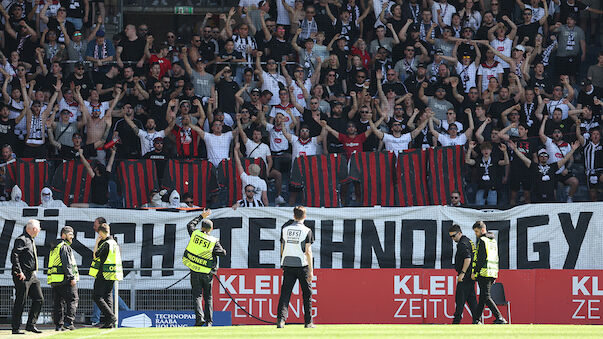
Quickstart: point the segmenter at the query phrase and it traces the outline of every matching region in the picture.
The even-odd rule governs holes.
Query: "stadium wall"
[[[316,272],[316,306],[317,323],[415,323],[448,322],[453,312],[454,273],[451,269],[455,246],[446,231],[451,224],[456,222],[470,238],[474,238],[471,226],[476,220],[485,220],[498,238],[502,272],[500,279],[512,304],[513,321],[524,323],[602,323],[600,306],[603,290],[598,287],[603,268],[603,203],[525,205],[508,210],[478,210],[440,206],[401,208],[309,208],[306,224],[314,230],[316,240],[313,246]],[[111,224],[112,230],[121,246],[124,266],[147,269],[136,276],[137,285],[164,289],[187,273],[180,259],[189,238],[185,225],[196,213],[105,209],[73,209],[3,208],[0,212],[0,262],[0,286],[12,286],[10,256],[13,239],[20,234],[28,218],[39,218],[43,229],[36,241],[41,267],[46,267],[51,244],[56,239],[61,227],[68,224],[76,230],[76,239],[73,244],[78,262],[84,270],[90,265],[95,238],[92,224],[95,217],[104,216]],[[232,285],[234,297],[249,303],[252,313],[259,312],[270,319],[278,299],[279,236],[281,227],[291,221],[292,208],[230,209],[213,210],[214,231],[229,254],[221,260],[219,276],[228,288]],[[233,323],[255,323],[250,318],[244,317],[226,300],[225,291],[218,290],[215,295],[216,310],[233,308]],[[184,289],[189,288],[188,278],[171,287]]]

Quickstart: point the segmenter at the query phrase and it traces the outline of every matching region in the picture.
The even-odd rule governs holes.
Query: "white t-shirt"
[[[64,109],[68,110],[70,113],[69,122],[73,123],[77,122],[77,118],[81,115],[81,112],[79,108],[79,105],[70,105],[66,102],[64,98],[62,98],[59,103],[59,112],[63,110]]]
[[[306,104],[306,100],[303,94],[303,92],[301,88],[294,82],[292,85],[294,89],[293,93],[296,100],[298,104],[304,108],[307,108]],[[306,89],[309,94],[312,86],[310,79],[306,79],[303,85]]]
[[[447,120],[440,120],[440,126],[443,130],[447,131],[450,125]],[[463,131],[463,124],[457,121],[454,121],[453,124],[455,124],[457,127],[458,132]]]
[[[271,156],[271,152],[269,146],[263,143],[255,143],[252,139],[248,138],[245,144],[246,150],[246,156],[250,158],[262,158],[266,164],[268,164],[267,160],[267,156]]]
[[[484,67],[485,63],[480,64],[478,69],[477,74],[482,76],[481,87],[482,92],[487,90],[490,77],[494,77],[498,78],[499,74],[504,73],[504,70],[500,63],[496,62],[490,67],[485,66]]]
[[[311,138],[306,142],[302,144],[301,139],[294,135],[291,136],[292,144],[292,160],[300,156],[310,156],[318,154],[318,149],[319,145],[317,136]]]
[[[448,3],[444,4],[437,2],[433,4],[432,9],[432,15],[434,22],[439,23],[438,19],[438,15],[437,11],[440,10],[440,16],[442,17],[442,21],[448,26],[452,25],[451,24],[452,15],[457,12],[454,6]]]
[[[267,123],[266,128],[269,134],[270,140],[270,150],[273,152],[279,152],[288,150],[289,145],[288,141],[282,131],[283,130],[276,130],[273,124]]]
[[[566,119],[569,117],[568,113],[569,109],[568,105],[563,103],[564,98],[557,100],[552,100],[546,105],[547,111],[548,111],[550,116],[552,117],[554,110],[557,108],[561,109],[562,113],[562,119]]]
[[[154,139],[159,137],[164,138],[165,136],[164,130],[158,131],[156,131],[152,133],[147,132],[146,130],[140,129],[138,131],[138,136],[140,140],[141,147],[141,151],[143,156],[147,153],[154,150],[154,145],[153,143]]]
[[[232,132],[223,133],[219,136],[209,133],[204,133],[204,139],[206,146],[208,159],[213,165],[217,167],[222,160],[228,158],[229,154],[230,144],[233,138]]]
[[[548,136],[545,143],[546,150],[549,155],[549,160],[548,158],[547,164],[555,163],[564,158],[571,150],[570,144],[564,141],[558,145]],[[560,167],[556,174],[560,174],[566,168],[564,164],[564,166]]]
[[[407,150],[410,142],[412,141],[411,133],[407,133],[403,134],[399,137],[394,137],[392,134],[384,133],[383,140],[384,145],[386,150],[393,152],[397,155],[401,151]]]
[[[460,78],[461,83],[463,84],[465,93],[468,93],[471,87],[476,87],[476,77],[477,67],[475,66],[475,62],[471,62],[468,66],[464,66],[461,62],[457,62],[456,71]]]
[[[263,71],[262,74],[263,83],[262,86],[262,91],[266,90],[270,91],[273,95],[270,100],[269,105],[276,105],[280,103],[279,96],[279,89],[280,89],[278,84],[279,82],[285,85],[286,81],[283,75],[273,74]]]
[[[288,12],[281,1],[276,1],[277,9],[277,24],[280,25],[290,25],[289,13]],[[288,6],[292,7],[293,9],[295,6],[295,0],[285,0]]]
[[[255,199],[262,201],[262,192],[267,190],[267,185],[264,180],[257,176],[251,176],[244,172],[240,176],[242,183],[242,192],[245,197],[245,187],[248,185],[253,185],[255,188],[254,200]]]
[[[275,118],[277,113],[279,113],[283,114],[285,127],[289,129],[290,133],[293,133],[293,129],[290,126],[292,122],[291,116],[300,117],[302,116],[300,112],[291,104],[288,105],[290,106],[283,106],[279,104],[274,106],[273,106],[269,115],[270,117]]]
[[[224,113],[224,117],[223,124],[232,128],[233,124],[234,126],[234,121],[230,114],[226,113]],[[203,130],[206,132],[211,132],[209,125],[208,119],[205,119],[203,126]],[[191,123],[193,123],[192,120]],[[193,118],[195,117],[190,117]]]
[[[443,147],[450,146],[456,146],[458,145],[463,146],[467,142],[467,138],[465,134],[457,134],[457,138],[451,138],[450,135],[446,134],[440,133],[438,137],[438,141],[441,143]]]
[[[497,38],[490,42],[491,46],[493,47],[504,55],[511,58],[511,54],[513,41],[507,37],[505,37],[505,39],[501,41]],[[495,60],[499,62],[502,66],[502,68],[508,68],[511,66],[510,65],[497,56],[494,56]]]

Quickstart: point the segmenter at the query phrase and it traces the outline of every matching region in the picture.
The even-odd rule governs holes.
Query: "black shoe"
[[[18,329],[13,329],[12,332],[12,334],[19,334],[23,335],[26,333]]]
[[[59,325],[55,327],[55,331],[65,331],[64,327],[62,326],[64,325]]]
[[[30,325],[26,327],[25,330],[31,332],[36,333],[38,334],[43,332],[38,329],[33,325]]]
[[[495,320],[494,320],[493,324],[508,324],[508,322],[503,318],[499,318]]]
[[[311,323],[306,324],[305,323],[304,328],[314,328],[316,327],[312,321]]]
[[[72,331],[76,329],[76,327],[72,324],[68,325],[64,325],[63,327],[63,330],[68,330]]]
[[[479,320],[475,320],[471,323],[473,324],[477,324],[480,325],[483,323]]]
[[[101,326],[100,328],[104,329],[107,328],[115,328],[116,326],[115,327],[115,322],[113,321],[106,323]]]
[[[278,320],[277,323],[277,328],[284,328],[285,324],[284,320]]]
[[[213,327],[213,322],[207,322],[206,325],[208,327]]]

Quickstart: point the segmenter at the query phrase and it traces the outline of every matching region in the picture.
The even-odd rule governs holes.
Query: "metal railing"
[[[174,268],[167,269],[139,268],[128,268],[123,280],[119,282],[118,295],[131,310],[194,310],[194,305],[191,295],[190,279],[184,278],[190,270]],[[85,275],[80,275],[78,286],[79,302],[75,320],[76,324],[89,324],[93,309],[92,289],[95,278]],[[12,279],[2,278],[0,282],[0,323],[10,323],[15,295]],[[52,324],[53,301],[52,296],[52,289],[45,280],[41,279],[44,302],[40,313],[39,322],[46,324]],[[150,277],[141,278],[141,272],[157,272],[166,271],[174,271],[174,277],[161,277],[162,286],[157,288],[157,280]],[[23,313],[26,317],[29,308],[29,299]]]

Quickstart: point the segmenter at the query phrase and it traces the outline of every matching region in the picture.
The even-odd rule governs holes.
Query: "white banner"
[[[603,203],[574,203],[570,204],[553,204],[527,205],[504,211],[490,210],[478,210],[440,206],[401,208],[308,208],[306,224],[314,230],[315,240],[313,247],[315,268],[451,268],[455,247],[448,235],[448,228],[456,222],[471,239],[475,238],[471,226],[476,220],[484,220],[498,238],[501,268],[518,269],[544,268],[559,269],[603,269]],[[51,243],[57,239],[61,228],[67,224],[75,229],[76,237],[73,245],[78,263],[84,268],[89,267],[96,235],[92,227],[94,219],[101,216],[107,219],[122,249],[124,267],[163,269],[163,271],[143,271],[141,279],[154,279],[158,285],[166,285],[187,273],[170,271],[174,268],[184,269],[181,256],[189,240],[186,225],[197,213],[107,209],[73,209],[3,208],[0,212],[0,285],[12,284],[10,273],[10,255],[14,238],[21,234],[28,219],[35,218],[41,221],[42,231],[36,239],[41,267],[46,267]],[[216,228],[212,234],[219,238],[228,255],[220,259],[220,268],[278,268],[280,230],[292,217],[292,208],[242,208],[235,210],[225,208],[213,211],[211,217]]]

